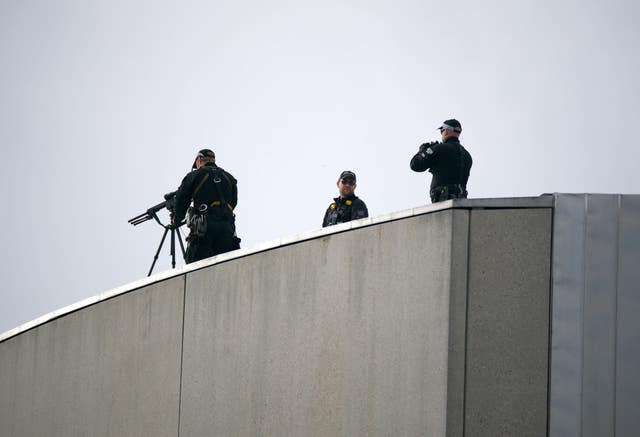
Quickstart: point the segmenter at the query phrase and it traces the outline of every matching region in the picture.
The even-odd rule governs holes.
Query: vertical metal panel
[[[637,377],[640,366],[640,347],[637,339],[640,328],[640,298],[639,294],[640,272],[638,261],[640,257],[640,196],[600,195],[556,195],[554,222],[552,334],[549,436],[553,437],[578,436],[636,436],[640,426],[640,384]]]
[[[582,424],[584,437],[597,437],[613,435],[614,417],[615,366],[616,287],[617,265],[617,215],[618,197],[610,195],[587,195],[586,213],[584,290],[582,380]]]
[[[618,316],[616,345],[617,349],[616,397],[615,401],[616,423],[615,433],[616,437],[628,437],[637,436],[640,430],[640,286],[640,196],[621,196],[620,201],[619,241],[618,262],[619,267],[618,276]]]
[[[554,212],[554,219],[552,269],[553,274],[552,293],[552,319],[550,387],[549,437],[577,437],[581,435],[582,338],[583,297],[584,283],[584,250],[586,222],[585,211],[585,197],[580,195],[557,195]]]

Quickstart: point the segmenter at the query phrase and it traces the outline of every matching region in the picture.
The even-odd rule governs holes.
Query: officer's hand
[[[419,148],[419,151],[423,153],[430,147],[438,143],[434,141],[433,142],[429,142],[421,144]]]
[[[168,226],[169,229],[177,229],[180,225],[180,223],[176,221],[175,217],[173,213],[170,213],[170,223]]]

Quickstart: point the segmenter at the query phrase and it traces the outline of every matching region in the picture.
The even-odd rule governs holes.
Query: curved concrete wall
[[[547,434],[552,197],[530,199],[486,200],[450,202],[342,225],[260,247],[227,254],[145,280],[13,331],[0,338],[0,436],[105,436],[317,435],[538,436]]]
[[[64,316],[0,343],[0,436],[176,436],[178,431],[184,284],[184,277],[178,277],[125,294]]]

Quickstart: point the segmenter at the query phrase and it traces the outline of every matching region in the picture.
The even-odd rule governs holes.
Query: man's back
[[[430,197],[433,202],[451,199],[467,197],[467,185],[473,161],[469,152],[463,147],[458,138],[461,132],[461,124],[455,119],[445,120],[439,128],[442,138],[442,142],[423,143],[411,160],[410,167],[413,171],[420,172],[428,170],[433,175],[430,186]]]

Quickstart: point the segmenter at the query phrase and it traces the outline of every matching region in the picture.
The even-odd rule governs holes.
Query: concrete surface
[[[178,277],[86,308],[0,343],[0,435],[4,437],[37,436],[57,437],[84,436],[177,436],[182,329],[184,277]]]
[[[467,212],[448,210],[290,246],[222,265],[214,271],[201,270],[187,275],[181,423],[181,435],[330,435],[335,436],[446,435],[446,419],[449,335],[449,307],[452,237],[466,245],[466,224],[459,233],[453,232],[453,217]]]
[[[472,210],[470,218],[468,297],[465,436],[545,436],[547,428],[547,414],[550,258],[552,213],[550,209],[522,210]]]
[[[96,436],[327,435],[336,436],[415,435],[458,437],[532,435],[570,436],[577,435],[633,436],[640,427],[639,322],[640,196],[558,195],[526,199],[472,199],[442,202],[289,237],[208,259],[115,289],[44,316],[0,336],[0,436]]]

